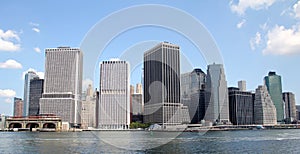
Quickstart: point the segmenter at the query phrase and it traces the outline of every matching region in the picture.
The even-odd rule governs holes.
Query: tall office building
[[[180,49],[178,45],[170,44],[172,43],[163,42],[150,49],[144,53],[144,112],[144,123],[154,123],[161,124],[163,129],[167,129],[167,127],[177,125],[182,123],[182,118],[180,115],[181,110],[180,95]]]
[[[238,87],[240,91],[246,91],[246,81],[242,80],[240,81],[238,81]]]
[[[144,106],[143,101],[143,95],[139,93],[133,93],[135,94],[131,94],[132,102],[132,122],[137,122],[135,121],[142,122],[143,122],[143,110]]]
[[[100,94],[98,90],[97,91],[97,87],[95,90],[96,104],[96,115],[95,119],[96,123],[96,128],[98,128],[99,120],[99,107],[100,109],[99,96]]]
[[[136,84],[136,90],[134,94],[134,88],[132,85],[130,92],[131,90],[130,96],[131,118],[131,122],[143,122],[143,117],[144,105],[143,101],[142,86],[140,83]]]
[[[30,82],[30,87],[29,104],[29,115],[38,115],[40,110],[40,98],[42,98],[43,88],[44,80],[42,79],[37,78],[33,78]]]
[[[254,110],[254,122],[255,124],[268,125],[274,125],[277,123],[276,108],[269,94],[265,85],[261,86],[258,86],[255,93]]]
[[[300,105],[296,105],[296,120],[300,121],[298,120],[300,120],[300,113],[299,115],[300,109]]]
[[[82,95],[82,109],[81,114],[82,112],[81,119],[81,128],[86,129],[87,129],[90,127],[96,128],[96,93],[94,93],[91,85],[88,85],[88,87],[84,93]]]
[[[208,67],[206,79],[206,87],[205,85],[206,90],[205,105],[206,111],[204,119],[211,122],[225,124],[230,123],[229,117],[229,113],[228,94],[227,83],[223,66],[222,64],[210,64],[212,65],[208,65]]]
[[[253,109],[254,101],[253,94],[250,92],[243,91],[238,88],[233,87],[229,87],[231,88],[228,88],[229,102],[229,113],[230,120],[233,125],[249,125],[253,124]]]
[[[86,90],[86,96],[90,97],[94,95],[94,92],[91,84],[89,84]]]
[[[79,48],[62,47],[45,49],[45,68],[44,91],[42,97],[40,100],[40,114],[54,114],[61,117],[63,122],[68,122],[70,125],[70,127],[80,127],[81,117],[81,105],[82,83],[82,75],[83,59],[83,55]]]
[[[181,102],[188,107],[189,114],[191,121],[192,124],[199,123],[204,118],[205,112],[205,82],[206,74],[200,69],[195,69],[191,72],[189,72],[181,75]]]
[[[137,85],[136,83],[136,93],[138,94],[142,94],[142,84],[138,83]]]
[[[265,84],[267,87],[269,93],[274,104],[276,108],[277,116],[277,120],[278,122],[282,122],[283,121],[285,116],[284,113],[284,106],[282,98],[282,89],[281,76],[277,75],[276,76],[276,72],[269,72],[268,76],[265,76],[264,78]]]
[[[14,97],[14,111],[13,115],[19,117],[21,117],[23,114],[23,100],[20,98]]]
[[[34,77],[35,78],[39,76],[34,72],[32,71],[28,71],[25,75],[24,84],[24,96],[23,100],[24,98],[23,103],[23,116],[28,116],[29,114],[29,105],[30,99],[29,101],[30,89],[30,79],[31,81]]]
[[[103,129],[128,129],[130,124],[130,83],[129,85],[130,79],[129,64],[124,61],[103,61],[100,65],[100,80],[99,101],[100,105],[99,110],[99,121],[98,128]]]
[[[285,114],[286,114],[285,116],[288,123],[292,122],[296,120],[297,120],[296,114],[296,110],[295,95],[291,92],[284,92],[283,95],[283,100],[285,103]]]

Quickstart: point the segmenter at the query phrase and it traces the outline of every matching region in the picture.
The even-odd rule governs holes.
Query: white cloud
[[[40,29],[39,29],[35,27],[33,28],[32,29],[32,30],[38,33],[40,32]]]
[[[291,28],[286,28],[283,26],[279,26],[277,25],[267,33],[267,42],[266,47],[263,51],[263,54],[283,55],[298,54],[300,54],[300,25],[294,26]]]
[[[38,47],[35,47],[34,50],[35,52],[40,53],[41,51],[42,50]]]
[[[30,71],[34,72],[38,75],[40,79],[44,79],[44,72],[40,72],[35,70],[36,69],[30,68],[28,70],[23,72],[22,74],[22,78],[24,81],[25,74]]]
[[[15,31],[9,30],[8,29],[5,33],[1,28],[0,30],[0,51],[16,51],[20,50],[20,44],[18,44],[20,40],[19,36],[18,35]]]
[[[84,79],[82,83],[82,90],[85,91],[88,87],[89,84],[93,85],[93,81],[92,80],[87,78],[88,79]]]
[[[31,22],[28,24],[34,27],[38,27],[40,25],[37,23]]]
[[[17,94],[16,93],[14,90],[8,89],[3,89],[5,90],[0,89],[0,97],[7,97],[5,98],[9,97],[13,97]]]
[[[258,31],[255,35],[255,37],[251,38],[250,41],[250,46],[252,50],[255,50],[257,46],[258,47],[261,43],[261,35]]]
[[[272,5],[276,0],[239,0],[237,4],[233,4],[233,1],[230,2],[230,6],[232,11],[240,15],[244,15],[245,11],[249,8],[250,8],[254,10],[266,9]]]
[[[14,60],[10,59],[2,63],[0,61],[0,68],[14,69],[18,69],[22,68],[22,65],[18,62]]]
[[[6,103],[12,103],[12,99],[11,98],[7,98],[3,101]]]
[[[267,31],[269,27],[268,25],[268,21],[263,24],[258,26],[264,31]]]
[[[300,0],[295,4],[293,6],[293,11],[295,18],[300,18]]]
[[[236,26],[238,27],[236,28],[240,28],[238,29],[242,28],[242,27],[246,22],[246,20],[244,18],[243,20],[239,22]]]

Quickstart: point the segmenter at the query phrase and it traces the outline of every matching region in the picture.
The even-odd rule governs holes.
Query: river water
[[[300,129],[279,129],[277,130],[253,130],[231,131],[214,131],[203,133],[189,132],[185,132],[181,134],[171,133],[135,131],[118,131],[96,132],[0,132],[0,153],[50,153],[54,154],[65,153],[175,153],[246,153],[300,153]]]

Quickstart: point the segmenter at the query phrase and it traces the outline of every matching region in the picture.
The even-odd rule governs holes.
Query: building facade
[[[70,127],[80,127],[81,119],[81,104],[82,84],[83,54],[79,48],[62,47],[45,49],[45,68],[44,91],[42,97],[40,100],[40,114],[54,114],[61,117],[63,122],[68,122],[70,125]]]
[[[24,95],[23,100],[24,98],[23,103],[23,116],[28,116],[29,114],[29,109],[30,95],[29,97],[30,93],[30,81],[35,78],[38,78],[38,76],[35,72],[31,71],[29,71],[25,74],[24,83]]]
[[[266,86],[264,85],[262,86],[258,86],[255,93],[254,110],[254,122],[255,124],[268,125],[273,125],[277,124],[276,108],[269,94]]]
[[[137,85],[136,83],[136,93],[138,94],[142,94],[143,92],[142,91],[143,87],[142,89],[142,84],[138,83]]]
[[[284,92],[283,95],[283,100],[285,103],[285,112],[286,122],[289,123],[296,121],[298,119],[296,114],[296,110],[295,95],[291,92]]]
[[[13,114],[15,117],[19,117],[23,116],[23,112],[24,110],[23,109],[24,105],[23,104],[23,100],[20,98],[14,97],[14,110]]]
[[[212,65],[208,65],[205,90],[206,91],[205,96],[205,107],[206,111],[204,119],[211,122],[218,124],[226,124],[230,123],[229,116],[229,109],[228,96],[227,83],[225,75],[225,72],[222,64],[210,64]]]
[[[296,117],[299,122],[300,118],[300,113],[299,115],[300,109],[300,105],[296,105]]]
[[[132,122],[143,122],[143,110],[144,106],[143,101],[143,95],[139,93],[133,93],[135,94],[131,94],[132,100]]]
[[[201,120],[203,120],[205,113],[205,82],[206,74],[200,69],[195,69],[191,72],[189,72],[181,75],[181,102],[188,107],[189,115],[192,124],[200,123]]]
[[[30,82],[30,87],[29,104],[29,116],[32,115],[38,115],[40,110],[40,98],[42,98],[43,89],[44,81],[43,79],[35,78],[33,78]]]
[[[246,86],[246,81],[242,80],[240,81],[238,81],[238,87],[240,91],[247,91]]]
[[[182,123],[182,119],[180,116],[181,109],[180,96],[180,50],[179,46],[167,42],[163,42],[150,49],[144,53],[144,112],[144,123],[156,123],[162,125],[162,129],[165,129],[167,125],[171,126],[177,125]]]
[[[284,111],[284,106],[282,98],[282,89],[281,76],[277,75],[276,72],[269,72],[268,76],[265,76],[264,78],[265,84],[267,87],[269,93],[274,104],[276,108],[277,120],[278,122],[282,122],[285,118]]]
[[[86,129],[92,128],[96,128],[96,108],[96,93],[93,92],[93,89],[91,85],[89,85],[85,92],[82,95],[82,109],[81,114],[82,112],[81,119],[81,128]]]
[[[130,79],[129,64],[125,61],[103,61],[100,65],[100,75],[99,104],[100,102],[99,109],[99,121],[98,128],[103,129],[128,129],[130,124],[130,83],[129,85]]]
[[[249,125],[253,124],[253,109],[254,101],[253,94],[250,92],[243,91],[238,88],[232,87],[230,87],[229,89],[228,87],[229,105],[229,113],[230,120],[233,125]]]

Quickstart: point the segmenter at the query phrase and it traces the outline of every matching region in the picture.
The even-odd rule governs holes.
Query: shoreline
[[[6,129],[0,130],[2,132],[86,132],[90,131],[97,132],[124,132],[129,131],[136,132],[140,132],[144,131],[149,132],[198,132],[217,131],[233,131],[252,130],[266,130],[285,129],[300,129],[300,125],[296,124],[297,125],[282,125],[268,126],[264,126],[259,128],[255,127],[259,125],[255,125],[241,126],[243,125],[237,126],[222,126],[202,127],[187,128],[184,130],[156,130],[136,129],[129,129],[119,130],[121,129],[116,130],[96,129],[71,129],[67,131],[57,130],[43,129],[39,130],[39,129],[32,131],[29,130],[31,129]]]

